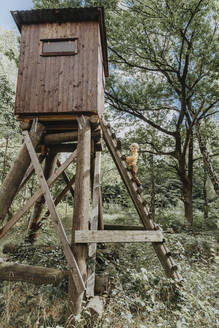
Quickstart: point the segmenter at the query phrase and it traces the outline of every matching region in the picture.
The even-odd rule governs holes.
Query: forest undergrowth
[[[182,275],[183,279],[182,283],[178,286],[170,279],[165,278],[164,273],[151,245],[147,243],[117,244],[100,244],[97,253],[97,273],[102,274],[108,273],[110,280],[110,289],[103,297],[105,308],[102,318],[93,315],[85,306],[81,314],[75,317],[69,316],[68,307],[67,280],[57,286],[47,285],[37,286],[20,282],[0,282],[0,328],[66,328],[70,327],[81,328],[124,328],[187,328],[214,328],[218,327],[217,314],[217,288],[216,283],[217,261],[217,237],[214,231],[198,227],[191,230],[181,226],[181,231],[175,232],[170,219],[170,225],[165,227],[165,238]],[[8,261],[63,269],[67,268],[64,256],[57,242],[51,223],[45,224],[34,247],[24,242],[23,226],[22,221],[3,243],[18,243],[19,245],[13,254],[2,254],[3,244],[1,245],[0,256]],[[127,211],[120,212],[109,209],[106,218],[114,217],[112,223],[122,223],[127,215]],[[71,216],[63,221],[68,229]],[[135,217],[134,213],[129,213],[129,218]],[[43,244],[50,247],[39,247]]]

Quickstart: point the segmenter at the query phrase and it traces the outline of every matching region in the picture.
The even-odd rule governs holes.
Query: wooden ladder
[[[110,125],[105,123],[102,119],[100,123],[103,134],[103,137],[108,148],[117,167],[123,181],[129,193],[137,211],[144,227],[147,230],[158,230],[162,233],[159,226],[154,223],[146,206],[146,202],[140,194],[140,191],[133,179],[131,172],[129,171],[125,160],[122,159],[121,148],[121,144],[119,140],[117,140],[115,133],[112,133]],[[162,242],[152,242],[153,247],[164,269],[167,276],[177,281],[181,281],[182,278],[168,248],[166,246],[164,237]]]

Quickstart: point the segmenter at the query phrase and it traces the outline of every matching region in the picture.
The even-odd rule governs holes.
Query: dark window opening
[[[41,40],[42,42],[42,51],[41,55],[44,56],[49,56],[68,55],[73,55],[77,53],[77,39],[48,39],[46,40]]]

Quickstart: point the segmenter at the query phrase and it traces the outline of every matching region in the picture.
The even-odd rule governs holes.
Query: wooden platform
[[[78,129],[78,123],[77,119],[83,115],[85,114],[83,113],[60,114],[56,113],[58,114],[44,114],[46,115],[40,114],[28,114],[30,115],[24,114],[16,115],[16,120],[19,121],[22,129],[30,128],[33,120],[36,119],[45,126],[46,132],[47,134],[52,133],[66,132],[77,131]],[[90,117],[92,122],[92,120],[97,122],[98,120],[98,116],[90,112],[90,113],[86,114],[86,116]]]

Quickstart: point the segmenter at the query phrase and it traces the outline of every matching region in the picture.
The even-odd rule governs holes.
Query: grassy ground
[[[97,254],[97,271],[103,273],[106,269],[110,276],[110,292],[104,296],[105,310],[102,318],[93,317],[90,312],[85,309],[74,321],[68,316],[67,303],[67,282],[63,281],[57,288],[50,285],[38,287],[24,283],[0,282],[0,328],[47,328],[52,327],[61,328],[66,327],[85,328],[106,327],[118,328],[122,327],[139,328],[194,328],[214,328],[218,327],[217,315],[216,260],[216,239],[213,232],[200,229],[175,233],[173,229],[168,228],[165,237],[183,276],[183,282],[181,286],[177,286],[170,280],[165,278],[159,262],[151,246],[145,243],[139,244],[116,244],[100,245]],[[10,261],[61,268],[66,268],[65,258],[59,246],[51,225],[48,223],[43,229],[39,236],[37,243],[55,247],[46,249],[39,249],[28,246],[20,246],[14,254],[0,254],[0,257],[6,257]],[[134,212],[127,210],[123,212],[117,208],[108,208],[105,218],[108,223],[118,223],[137,224],[138,221]],[[23,242],[23,230],[24,224],[18,224],[11,235],[4,242]],[[70,232],[70,217],[64,220],[65,228]]]

